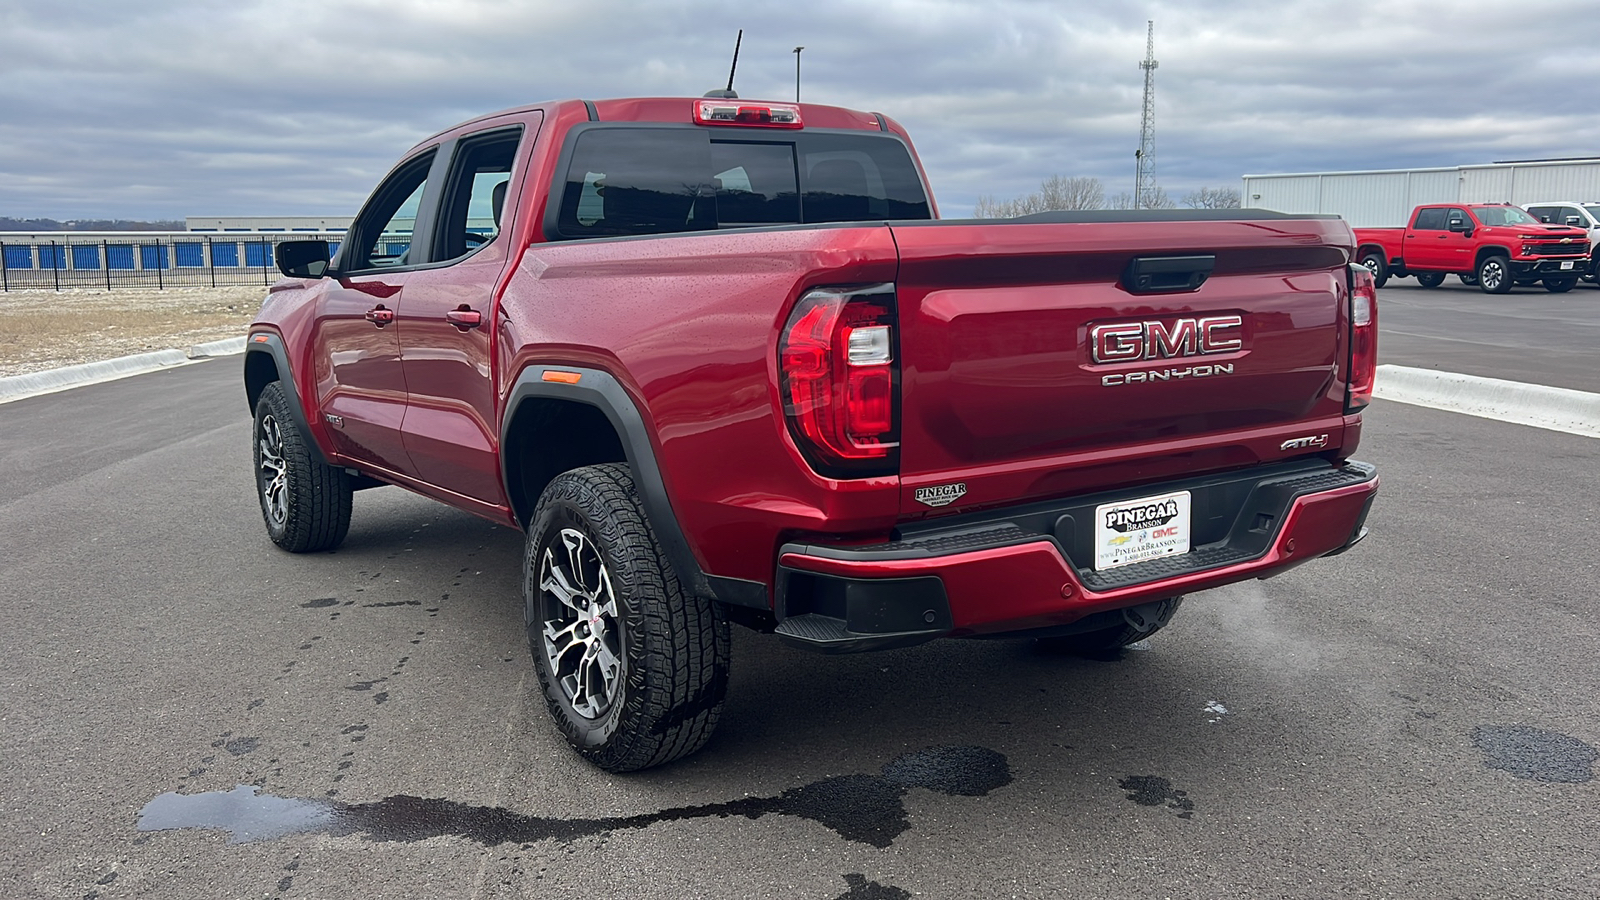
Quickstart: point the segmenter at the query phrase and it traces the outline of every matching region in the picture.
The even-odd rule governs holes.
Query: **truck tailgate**
[[[902,513],[909,516],[1123,487],[1270,461],[1341,446],[1347,344],[1342,310],[1347,302],[1351,232],[1341,220],[1244,211],[1222,221],[1213,213],[1069,214],[1042,221],[896,223],[892,228],[902,262],[896,280],[900,322]],[[1138,293],[1129,267],[1138,259],[1146,271],[1175,256],[1211,264],[1211,274],[1196,288]]]

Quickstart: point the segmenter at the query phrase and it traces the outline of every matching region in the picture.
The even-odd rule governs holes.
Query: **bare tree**
[[[1139,208],[1160,209],[1167,209],[1176,208],[1177,204],[1166,193],[1164,189],[1158,186],[1154,188],[1144,204],[1137,204],[1133,192],[1123,191],[1111,197],[1106,204],[1104,208],[1113,209],[1135,209]]]
[[[1015,199],[999,201],[988,195],[979,196],[973,215],[978,218],[1007,218],[1054,210],[1082,210],[1104,208],[1105,202],[1103,186],[1097,177],[1066,177],[1054,175],[1042,182],[1039,190]]]
[[[1220,209],[1241,208],[1241,195],[1237,189],[1203,187],[1185,195],[1182,200],[1186,207],[1205,209]]]

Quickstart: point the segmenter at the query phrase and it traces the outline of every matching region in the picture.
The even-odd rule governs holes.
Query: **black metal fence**
[[[278,242],[307,239],[327,239],[334,250],[345,234],[324,232],[244,233],[202,233],[125,232],[114,233],[0,234],[0,290],[141,289],[271,284],[278,276],[273,249]]]

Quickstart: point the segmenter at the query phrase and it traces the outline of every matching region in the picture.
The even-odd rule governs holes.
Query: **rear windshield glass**
[[[828,133],[788,134],[767,141],[710,134],[705,129],[609,127],[584,130],[575,140],[563,186],[554,239],[649,234],[773,225],[930,218],[930,208],[916,169],[904,144],[887,136]]]

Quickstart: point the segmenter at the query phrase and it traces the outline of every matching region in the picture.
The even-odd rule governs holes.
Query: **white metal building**
[[[1521,161],[1443,168],[1257,175],[1244,175],[1241,194],[1244,206],[1296,213],[1336,213],[1355,227],[1404,226],[1414,206],[1432,203],[1508,202],[1519,205],[1540,201],[1565,200],[1588,201],[1600,199],[1600,158]]]
[[[204,217],[190,216],[185,219],[185,228],[191,232],[280,232],[284,231],[305,232],[346,231],[353,220],[353,216],[260,216]]]

